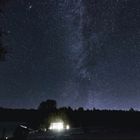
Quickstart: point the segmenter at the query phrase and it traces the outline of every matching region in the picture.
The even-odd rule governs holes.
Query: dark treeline
[[[78,109],[73,110],[71,107],[67,107],[57,108],[56,106],[56,102],[52,100],[48,100],[46,101],[41,103],[37,110],[33,109],[12,109],[0,108],[0,121],[3,122],[12,121],[19,122],[23,122],[27,124],[29,126],[33,128],[38,128],[42,126],[47,126],[50,116],[62,118],[62,120],[65,120],[70,123],[71,127],[122,127],[128,127],[132,128],[133,127],[140,128],[140,112],[130,109],[129,111],[105,110],[95,110],[97,109],[89,110],[84,110],[82,107]]]

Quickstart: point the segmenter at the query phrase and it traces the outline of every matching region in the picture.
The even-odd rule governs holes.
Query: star
[[[31,9],[32,7],[32,5],[28,5],[30,6],[27,8]]]

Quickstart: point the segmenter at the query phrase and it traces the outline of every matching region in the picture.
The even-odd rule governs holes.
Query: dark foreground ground
[[[129,127],[122,128],[114,127],[85,127],[81,128],[72,128],[68,130],[62,131],[51,131],[49,130],[45,132],[40,130],[35,130],[29,131],[27,135],[24,133],[27,132],[25,128],[24,131],[23,131],[20,131],[16,137],[12,138],[12,137],[7,139],[12,140],[140,140],[140,130],[139,128]],[[2,139],[0,139],[1,140],[5,140],[8,138],[6,137]]]
[[[16,133],[14,133],[15,138],[11,138],[8,140],[140,140],[140,112],[132,110],[128,111],[117,111],[101,110],[103,111],[97,110],[87,110],[85,111],[81,109],[77,110],[73,110],[69,108],[64,108],[62,109],[56,109],[55,111],[51,111],[33,110],[20,110],[14,109],[16,110],[8,109],[0,109],[0,138],[4,138],[6,136],[10,137],[8,130],[9,131],[14,131],[13,127],[14,128],[18,128]],[[68,119],[72,128],[68,131],[60,132],[53,132],[49,131],[45,132],[41,131],[33,131],[39,129],[40,124],[45,120],[49,118],[48,116],[53,114],[51,113],[57,114],[61,119],[61,114],[64,114]],[[26,131],[28,134],[28,130],[24,129],[25,133],[18,126],[24,125],[29,127],[27,128],[32,128],[30,132],[29,130],[29,135],[26,135]]]
[[[45,132],[37,132],[29,134],[27,140],[140,140],[140,131],[135,129],[135,130],[130,128],[128,129],[114,129],[96,128],[74,128],[72,129],[67,131],[61,132],[49,132],[51,131]]]

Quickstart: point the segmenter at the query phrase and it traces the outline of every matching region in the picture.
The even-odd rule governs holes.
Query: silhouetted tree
[[[0,60],[4,60],[5,59],[5,55],[7,52],[3,44],[2,39],[4,34],[2,30],[2,28],[0,25]],[[0,0],[0,19],[1,17],[3,14],[3,13],[1,9],[2,9],[3,5],[6,5],[4,4],[8,1],[6,0]]]
[[[78,110],[79,112],[83,112],[84,111],[83,107],[79,107]]]
[[[131,112],[135,112],[135,111],[132,107],[128,110]]]
[[[73,110],[70,106],[67,108],[68,112],[72,112]]]
[[[5,60],[5,54],[7,53],[6,49],[2,46],[1,45],[0,43],[0,61]]]
[[[55,100],[52,100],[51,99],[41,102],[38,108],[39,110],[46,111],[52,111],[56,110],[57,106],[57,104]]]
[[[4,60],[6,52],[5,48],[3,46],[2,48],[1,36],[0,37],[0,61],[3,60]]]

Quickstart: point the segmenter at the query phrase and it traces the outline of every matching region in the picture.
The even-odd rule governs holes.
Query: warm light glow
[[[51,122],[49,129],[52,130],[56,130],[60,131],[64,129],[64,123],[62,122],[53,122],[52,124]]]
[[[70,128],[70,126],[68,125],[66,125],[66,129],[69,130]]]

